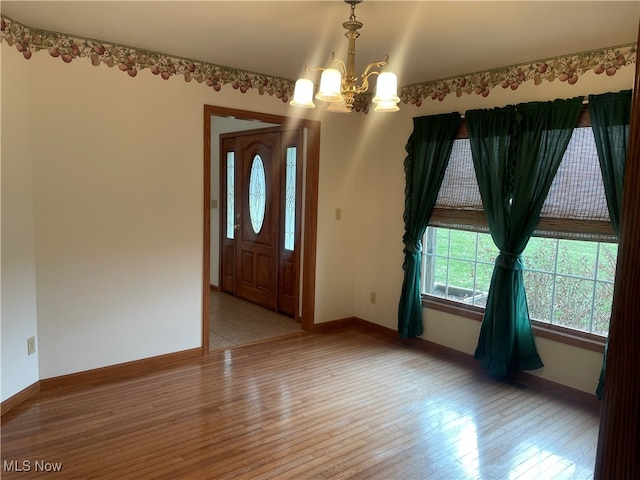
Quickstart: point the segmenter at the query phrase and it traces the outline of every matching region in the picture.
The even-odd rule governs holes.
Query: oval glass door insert
[[[249,214],[253,230],[257,234],[261,231],[264,221],[266,205],[266,180],[263,160],[259,155],[255,155],[253,159],[250,173],[248,193],[249,197]]]

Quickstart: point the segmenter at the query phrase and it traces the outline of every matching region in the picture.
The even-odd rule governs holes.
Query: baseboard
[[[407,344],[416,346],[445,357],[457,362],[462,363],[471,368],[483,371],[479,361],[475,360],[472,355],[420,338],[403,339],[399,337],[396,330],[386,327],[355,317],[351,319],[352,324],[374,331],[387,337],[393,337]],[[591,394],[526,372],[519,372],[515,380],[538,390],[544,389],[556,395],[560,395],[573,401],[581,403],[591,407],[600,408],[600,402],[595,394]]]
[[[36,381],[36,382],[10,397],[1,403],[0,408],[1,416],[3,416],[11,410],[25,401],[40,391],[40,381]]]
[[[213,291],[220,291],[220,287],[212,284],[210,284],[210,290]]]
[[[135,376],[170,366],[182,361],[202,357],[202,349],[200,347],[187,350],[114,365],[40,380],[1,403],[1,414],[3,415],[40,391],[73,386],[91,386]],[[481,370],[480,364],[469,354],[420,338],[403,339],[398,336],[397,331],[356,317],[349,317],[314,325],[313,333],[328,334],[353,328],[363,328],[388,338],[392,338],[405,344],[415,346],[466,365],[471,368]],[[544,389],[590,406],[599,407],[600,403],[595,395],[525,372],[520,372],[516,379],[538,389]]]
[[[359,320],[355,317],[350,317],[316,324],[313,325],[313,329],[311,333],[319,333],[324,334],[337,332],[352,328],[358,324]]]
[[[178,362],[191,359],[202,356],[202,347],[152,357],[105,367],[44,379],[40,381],[40,390],[42,391],[71,386],[81,386],[86,387],[131,377],[146,373],[173,365]]]
[[[516,380],[521,381],[529,386],[548,390],[553,393],[594,408],[600,409],[601,405],[601,402],[595,394],[591,394],[538,376],[527,372],[519,372],[516,377]]]

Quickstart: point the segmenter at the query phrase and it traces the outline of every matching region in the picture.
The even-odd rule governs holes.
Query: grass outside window
[[[588,241],[566,240],[550,238],[532,237],[522,256],[525,266],[523,274],[531,320],[606,337],[609,327],[617,253],[617,244]],[[448,299],[469,306],[484,308],[494,265],[498,252],[489,234],[441,228],[429,227],[425,236],[422,270],[424,294]]]

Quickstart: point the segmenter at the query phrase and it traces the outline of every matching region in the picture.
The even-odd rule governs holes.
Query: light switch
[[[341,220],[341,209],[339,208],[338,207],[335,211],[335,216],[336,220]]]
[[[218,201],[216,200],[211,200],[211,209],[217,209],[218,207]]]

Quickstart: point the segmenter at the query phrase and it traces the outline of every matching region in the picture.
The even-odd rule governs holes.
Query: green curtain
[[[589,96],[589,109],[592,127],[600,164],[611,221],[616,235],[619,234],[622,199],[623,182],[626,156],[629,139],[629,128],[632,100],[632,90],[625,90],[620,92]],[[608,343],[606,343],[601,373],[596,391],[598,398],[602,397],[606,364],[606,360]]]
[[[465,113],[473,160],[481,196],[491,235],[500,252],[495,262],[477,348],[474,355],[492,375],[509,376],[517,371],[541,368],[543,364],[537,352],[532,331],[523,280],[523,262],[521,256],[538,221],[544,202],[576,124],[583,98],[530,103],[489,110],[476,110]]]
[[[415,337],[423,334],[421,288],[421,263],[422,241],[437,198],[460,122],[460,113],[446,114],[413,118],[413,131],[406,146],[407,155],[404,164],[406,182],[404,219],[405,231],[403,238],[404,246],[404,260],[403,264],[404,276],[398,310],[398,333],[403,338]]]

